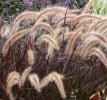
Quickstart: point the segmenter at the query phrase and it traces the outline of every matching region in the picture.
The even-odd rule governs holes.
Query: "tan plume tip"
[[[93,0],[89,0],[89,1],[84,8],[82,12],[83,13],[89,13],[90,10],[92,6],[93,2]]]
[[[105,18],[103,19],[102,19],[98,21],[91,26],[90,31],[96,31],[97,28],[98,30],[100,26],[105,25],[103,24],[107,22],[107,19]]]
[[[7,39],[10,34],[10,29],[9,25],[5,25],[1,27],[0,34],[2,38],[7,37]]]
[[[68,28],[56,28],[54,31],[55,35],[54,33],[53,38],[58,40],[58,44],[59,42],[59,38],[58,38],[60,33],[63,32],[63,34],[61,34],[62,37],[64,33],[65,36],[65,33],[66,35],[69,30]],[[50,44],[47,51],[47,57],[46,58],[53,56],[52,55],[54,50],[52,46]],[[60,40],[61,40],[61,39],[60,38]]]
[[[100,48],[94,48],[96,47],[92,48],[88,54],[88,56],[90,56],[94,55],[98,57],[102,62],[105,66],[107,69],[107,58],[105,52],[104,54]]]
[[[3,46],[2,51],[3,55],[6,55],[7,54],[10,47],[17,41],[21,38],[27,33],[31,31],[30,29],[26,29],[19,32],[14,33],[16,34],[11,35],[9,39],[7,39],[7,40]]]
[[[59,13],[64,13],[65,12],[67,8],[56,6],[52,7],[48,7],[45,9],[41,11],[40,12],[40,13],[37,18],[37,20],[40,20],[44,18],[44,16],[48,16],[55,15]]]
[[[7,93],[10,93],[13,86],[17,84],[18,84],[20,78],[20,74],[18,72],[14,71],[12,73],[11,71],[7,77],[7,81],[6,79],[7,85],[6,89]]]
[[[65,20],[65,15],[64,14],[62,15],[63,17],[59,17],[59,19],[53,19],[53,22],[55,22],[55,24],[56,26],[61,26],[64,23],[64,20]],[[67,14],[67,16],[66,16],[66,23],[69,23],[73,21],[77,17],[77,15],[72,15],[71,14],[69,15]],[[64,15],[64,16],[63,15]]]
[[[21,20],[24,19],[33,17],[34,19],[36,17],[37,19],[37,14],[38,16],[39,12],[31,11],[25,11],[23,12],[16,17],[13,23],[15,23],[21,19]],[[23,17],[24,17],[24,18],[23,19]]]
[[[37,19],[42,19],[44,15],[46,16],[50,16],[60,14],[64,14],[66,12],[67,8],[67,7],[54,6],[52,7],[48,7],[41,11],[40,10],[40,14],[39,14]],[[76,9],[78,10],[68,10],[68,14],[77,13],[75,12],[80,12],[80,10]]]
[[[28,64],[31,66],[35,65],[34,64],[34,55],[32,50],[30,48],[27,52],[28,58]]]
[[[66,94],[64,88],[63,81],[61,80],[65,77],[62,75],[57,73],[57,72],[53,72],[51,73],[42,79],[40,86],[41,89],[47,85],[51,82],[54,82],[57,87],[59,92],[61,96],[61,97],[65,99],[66,98]]]
[[[39,92],[41,92],[40,86],[40,82],[39,78],[37,74],[30,74],[28,78],[31,84],[34,88],[36,90]]]
[[[59,48],[59,47],[56,40],[54,38],[53,39],[51,35],[45,35],[47,34],[43,35],[38,39],[39,44],[43,43],[41,42],[45,42],[49,43],[49,46],[50,44],[53,48],[58,50]]]
[[[65,51],[65,54],[69,56],[69,58],[72,54],[74,49],[74,44],[78,37],[81,36],[81,35],[83,32],[84,27],[81,27],[71,33],[72,34],[69,40],[68,41]]]
[[[22,75],[19,80],[19,84],[18,82],[19,85],[19,88],[21,88],[24,84],[28,76],[32,70],[32,67],[30,67],[26,68],[23,72]]]
[[[107,44],[106,46],[107,42],[106,38],[103,38],[105,37],[100,34],[96,33],[90,33],[83,36],[85,36],[83,39],[83,44],[82,45],[84,46],[82,46],[80,51],[78,53],[82,58],[86,58],[84,57],[88,55],[87,54],[90,50],[91,48],[96,47],[97,44],[99,44],[105,47],[106,48],[107,48]]]

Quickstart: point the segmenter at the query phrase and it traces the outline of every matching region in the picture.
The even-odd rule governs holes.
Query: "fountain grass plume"
[[[66,97],[66,94],[64,88],[64,86],[62,80],[64,77],[64,76],[57,73],[57,72],[53,72],[51,73],[42,79],[41,83],[40,84],[40,88],[43,88],[51,82],[54,82],[57,87],[60,94],[63,99],[67,98]]]
[[[46,42],[50,45],[55,49],[58,50],[59,48],[57,41],[50,35],[48,35],[44,34],[43,36],[42,34],[38,40],[38,43],[41,44],[42,42]]]
[[[65,54],[69,56],[69,58],[72,54],[74,49],[74,44],[77,39],[83,32],[83,27],[80,27],[80,28],[72,32],[72,34],[69,40],[68,41],[67,46],[66,44]]]
[[[89,13],[91,9],[93,2],[93,0],[89,0],[89,1],[85,6],[82,12],[84,14],[85,13]]]
[[[10,47],[17,41],[21,38],[25,36],[27,33],[31,33],[39,29],[44,29],[50,33],[50,34],[54,34],[54,32],[52,28],[49,24],[41,22],[42,23],[36,23],[33,27],[26,29],[25,29],[21,31],[17,32],[14,34],[8,39],[6,41],[3,47],[2,51],[3,55],[6,55]]]
[[[20,89],[22,86],[24,86],[25,82],[26,82],[27,78],[32,70],[33,70],[32,66],[30,66],[24,70],[20,78],[18,84]]]
[[[35,61],[34,57],[33,50],[30,49],[27,51],[28,61],[29,66],[33,66],[34,64],[34,59]]]
[[[92,48],[88,54],[86,55],[90,57],[91,56],[97,56],[105,66],[106,69],[107,67],[107,59],[106,54],[99,48],[94,48],[96,47]]]
[[[14,71],[12,72],[10,72],[7,77],[6,82],[7,83],[6,90],[7,94],[9,94],[9,96],[10,100],[14,100],[14,97],[12,93],[12,87],[17,84],[18,84],[20,78],[20,74],[18,72]]]
[[[36,90],[39,92],[41,92],[40,85],[40,80],[37,74],[30,74],[28,78],[31,84],[34,88]]]
[[[84,35],[87,37],[83,38],[83,44],[81,45],[83,45],[80,51],[79,55],[83,58],[84,58],[87,53],[87,51],[88,53],[90,49],[97,46],[95,45],[99,45],[98,44],[106,48],[107,50],[107,45],[106,47],[107,43],[107,39],[105,38],[101,35],[97,33],[92,33],[94,34],[89,33],[91,34]]]

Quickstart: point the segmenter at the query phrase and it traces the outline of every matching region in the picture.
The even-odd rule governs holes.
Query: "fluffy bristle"
[[[88,54],[87,56],[92,56],[93,55],[98,57],[102,62],[105,66],[107,69],[107,59],[105,53],[99,48],[92,48]]]
[[[6,38],[4,37],[8,38],[10,34],[10,29],[9,25],[5,25],[1,27],[1,29],[0,34],[2,38]]]
[[[32,50],[30,48],[27,52],[28,58],[28,64],[31,66],[35,65],[34,64],[34,55]]]
[[[83,28],[81,27],[75,31],[73,31],[71,36],[68,42],[65,50],[65,54],[69,56],[70,57],[72,55],[74,47],[74,44],[78,37],[82,34]]]
[[[26,68],[23,72],[21,76],[18,84],[19,84],[19,87],[22,87],[24,84],[28,76],[32,70],[32,69],[31,65],[30,67]]]
[[[59,48],[59,47],[56,40],[53,38],[51,37],[53,36],[47,35],[42,35],[38,40],[39,44],[43,43],[41,42],[46,42],[53,47],[53,48],[58,50]]]
[[[29,80],[31,84],[34,88],[36,90],[39,92],[41,91],[40,86],[40,82],[39,78],[37,74],[30,74],[29,76]]]
[[[89,1],[86,5],[82,12],[83,13],[89,13],[90,10],[92,6],[93,2],[93,0],[89,0]]]
[[[61,97],[65,99],[66,98],[66,94],[64,88],[63,81],[61,80],[65,77],[62,75],[57,73],[57,72],[53,72],[51,73],[42,79],[40,86],[40,88],[42,88],[49,84],[50,82],[54,82],[57,87],[59,92],[61,96]]]
[[[7,93],[10,93],[13,86],[17,84],[18,84],[20,78],[20,74],[18,72],[14,71],[12,73],[11,71],[7,77],[7,81],[6,79],[7,83],[7,85],[6,89]]]

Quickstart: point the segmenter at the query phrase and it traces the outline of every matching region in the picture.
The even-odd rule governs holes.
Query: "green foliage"
[[[24,0],[0,0],[0,15],[2,13],[3,9],[3,8],[7,8],[8,9],[8,13],[10,14],[14,14],[19,13],[26,9],[28,9],[30,8],[25,6],[27,5],[22,1]],[[72,7],[70,8],[79,8],[83,7],[86,2],[86,0],[72,0],[71,2],[70,0],[70,5],[68,5]],[[44,6],[45,6],[52,5],[47,3],[47,5],[45,5],[45,3],[40,2],[42,1],[37,0],[35,2],[34,0],[33,6],[32,4],[31,10],[38,10]],[[56,4],[58,3],[58,5],[62,5],[60,3],[61,3],[64,5],[64,1],[63,1],[59,0],[60,1],[61,1],[59,4],[58,0],[57,1]],[[46,3],[48,1],[52,2],[52,0],[46,0]]]
[[[92,11],[94,14],[107,15],[107,0],[92,0],[94,1],[93,4]]]
[[[9,11],[12,15],[13,14],[17,12],[22,12],[24,10],[23,3],[22,1],[18,0],[15,2],[13,2],[12,6],[11,3],[9,7]]]
[[[2,11],[2,7],[4,2],[2,1],[4,0],[0,0],[0,13]]]
[[[76,1],[78,3],[79,7],[83,7],[83,5],[84,5],[86,0],[73,0]]]
[[[76,94],[78,93],[78,89],[72,89],[70,95],[71,99],[77,99]]]
[[[23,3],[22,0],[18,0],[12,1],[14,0],[9,1],[5,0],[0,0],[0,14],[4,12],[3,10],[6,9],[7,11],[7,13],[12,14],[14,14],[18,12],[22,12],[24,9]]]

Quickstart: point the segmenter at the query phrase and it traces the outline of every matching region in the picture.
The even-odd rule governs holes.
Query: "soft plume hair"
[[[38,39],[38,43],[41,44],[42,42],[46,42],[50,45],[55,49],[58,50],[59,48],[57,41],[53,38],[52,37],[51,35],[44,35],[40,36],[40,38]]]
[[[43,88],[51,82],[54,82],[57,87],[60,94],[63,99],[67,98],[66,97],[66,95],[63,83],[62,78],[63,80],[64,76],[60,74],[57,73],[57,72],[53,72],[51,73],[42,79],[41,83],[40,84],[40,88],[42,89]]]
[[[23,86],[27,79],[27,78],[32,70],[32,69],[31,65],[30,67],[26,68],[23,72],[19,80],[18,84],[20,88]]]
[[[33,50],[29,49],[27,52],[28,60],[29,67],[30,65],[32,67],[34,64],[34,57]]]
[[[39,92],[41,92],[40,85],[40,80],[37,74],[30,74],[28,78],[31,84],[34,88],[36,90]]]
[[[14,71],[12,73],[11,71],[7,77],[6,81],[7,85],[6,87],[6,91],[9,96],[10,100],[14,100],[14,97],[12,93],[12,87],[17,84],[17,86],[20,78],[20,74],[18,72]]]

